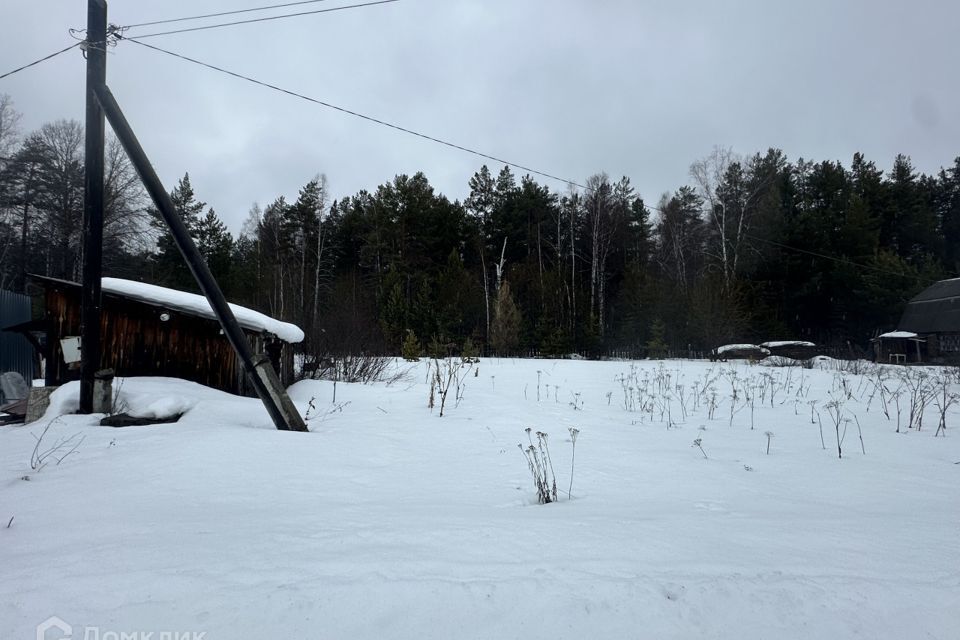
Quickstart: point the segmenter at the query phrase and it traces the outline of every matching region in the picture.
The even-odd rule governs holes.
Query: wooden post
[[[95,374],[100,368],[100,327],[104,186],[104,114],[95,94],[97,87],[105,86],[106,72],[107,0],[88,0],[86,88],[85,159],[85,169],[83,225],[83,245],[81,326],[80,413],[93,413]]]
[[[96,87],[96,95],[114,132],[170,230],[176,244],[222,327],[224,334],[236,352],[250,381],[278,430],[307,431],[306,424],[280,383],[267,358],[255,358],[246,336],[242,330],[217,283],[191,237],[174,204],[161,182],[108,86]]]

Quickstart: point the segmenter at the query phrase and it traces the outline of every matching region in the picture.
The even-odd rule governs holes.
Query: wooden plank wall
[[[103,351],[101,368],[112,368],[118,376],[164,376],[179,377],[235,394],[251,394],[235,353],[222,333],[218,322],[104,293],[101,330]],[[71,287],[46,284],[45,303],[45,317],[48,327],[48,351],[47,384],[58,384],[79,378],[79,370],[70,368],[63,362],[59,339],[80,334],[80,291]],[[292,347],[284,342],[279,374],[286,385],[292,381]],[[263,339],[258,333],[246,332],[256,353],[263,350]],[[169,315],[168,321],[161,320],[161,314]]]

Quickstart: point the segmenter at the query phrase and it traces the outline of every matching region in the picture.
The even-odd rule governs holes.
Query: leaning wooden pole
[[[218,285],[185,226],[172,200],[166,191],[114,97],[107,86],[96,87],[95,94],[113,130],[170,230],[177,246],[220,323],[224,333],[236,352],[250,381],[278,429],[282,430],[307,431],[305,423],[282,386],[268,358],[263,355],[255,357],[248,341]]]
[[[107,0],[88,0],[87,40],[85,44],[86,62],[85,178],[84,185],[82,272],[80,391],[80,413],[92,413],[95,375],[100,366],[101,338],[100,334],[102,257],[104,195],[104,114],[95,95],[96,88],[105,86],[106,76]]]

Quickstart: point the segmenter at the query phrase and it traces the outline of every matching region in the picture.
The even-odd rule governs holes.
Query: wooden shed
[[[101,367],[113,369],[117,376],[162,376],[182,378],[235,394],[254,395],[239,361],[204,296],[128,280],[102,278],[101,340],[102,344]],[[56,385],[79,378],[79,364],[73,347],[80,342],[81,287],[78,283],[40,276],[31,276],[29,288],[33,299],[32,320],[16,328],[32,338],[45,358],[45,380],[47,385]],[[232,303],[232,309],[254,352],[267,354],[284,385],[294,382],[293,344],[303,341],[303,332],[297,327]]]
[[[887,362],[896,364],[919,363],[924,362],[923,349],[922,345],[927,341],[911,331],[896,330],[879,335],[871,340],[874,345],[875,362]]]

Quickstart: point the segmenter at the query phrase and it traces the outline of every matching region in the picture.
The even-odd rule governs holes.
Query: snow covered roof
[[[105,277],[102,280],[102,290],[107,293],[116,294],[146,303],[162,306],[198,316],[213,319],[217,319],[205,296],[134,281]],[[304,332],[294,324],[283,322],[251,309],[230,303],[230,307],[240,325],[245,329],[262,332],[268,332],[289,343],[298,343],[304,340]]]
[[[917,334],[912,332],[906,331],[902,331],[898,330],[885,333],[876,337],[879,339],[903,339],[918,338]]]
[[[766,348],[802,347],[812,347],[817,346],[813,343],[808,341],[792,340],[786,341],[770,341],[761,343],[760,346]]]
[[[764,352],[769,353],[768,349],[752,344],[729,344],[718,347],[715,351],[719,354],[735,351],[747,351]]]

